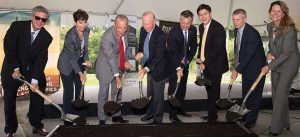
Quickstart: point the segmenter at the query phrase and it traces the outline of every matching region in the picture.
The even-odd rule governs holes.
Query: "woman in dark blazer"
[[[67,33],[65,37],[64,47],[63,48],[58,60],[58,68],[60,72],[63,86],[64,90],[63,91],[63,109],[65,113],[82,115],[85,114],[74,109],[71,103],[73,99],[74,93],[74,86],[75,88],[75,99],[79,99],[80,92],[82,85],[86,80],[86,77],[83,72],[85,68],[84,69],[83,63],[87,64],[87,68],[91,66],[89,59],[88,48],[88,39],[90,30],[87,26],[88,14],[84,11],[80,9],[73,13],[73,17],[75,22],[75,24]],[[71,125],[74,123],[69,122],[65,122],[64,125]]]
[[[268,132],[269,136],[277,136],[281,133],[284,128],[289,129],[290,125],[289,116],[289,112],[288,97],[290,89],[291,89],[292,81],[296,74],[298,70],[300,61],[300,57],[299,52],[297,46],[297,38],[296,34],[295,25],[289,15],[289,10],[286,4],[282,1],[276,1],[271,4],[269,11],[270,17],[273,21],[267,25],[267,29],[269,34],[269,51],[267,55],[267,59],[269,64],[263,67],[262,71],[267,73],[271,70],[272,96],[273,105],[273,109],[271,121],[271,125]]]

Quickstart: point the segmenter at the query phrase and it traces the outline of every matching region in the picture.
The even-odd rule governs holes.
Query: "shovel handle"
[[[261,72],[256,80],[253,84],[250,89],[252,92],[254,90],[261,79],[264,75],[264,74],[265,73]]]
[[[141,81],[142,81],[143,77],[140,75],[138,75],[138,80]],[[142,66],[139,62],[138,69],[139,70],[143,69],[142,68]]]
[[[242,103],[241,109],[244,108],[246,102],[250,95],[254,90],[261,79],[264,75],[264,74],[265,73],[261,72],[254,83],[252,85],[250,89],[247,93]]]
[[[52,100],[38,89],[34,90],[36,91],[32,91],[34,92],[41,96],[43,98],[47,101],[51,103],[52,104],[53,104]],[[29,88],[32,86],[29,82],[20,78],[17,78],[18,80],[24,83],[29,86]]]

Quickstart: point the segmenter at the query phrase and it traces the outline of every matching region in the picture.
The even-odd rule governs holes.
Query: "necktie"
[[[120,47],[120,66],[119,67],[121,71],[123,71],[125,67],[124,62],[125,64],[124,53],[124,45],[122,39],[122,37],[120,37],[119,41],[120,45],[119,43]]]
[[[184,31],[184,64],[186,67],[187,63],[187,41],[188,43],[187,35],[187,31]]]
[[[34,36],[35,32],[31,32],[31,46],[34,40]]]
[[[143,64],[144,66],[149,57],[149,39],[150,41],[149,34],[151,33],[148,33],[145,39],[144,44],[143,50],[144,56],[143,60]]]
[[[238,29],[236,34],[237,34],[235,39],[234,50],[235,57],[234,60],[234,67],[236,68],[239,64],[239,57],[240,43],[240,36],[239,29]]]
[[[207,34],[207,30],[208,29],[204,28],[203,37],[202,35],[201,49],[200,58],[202,62],[205,61],[205,57],[204,53],[205,47],[206,43],[205,45]]]

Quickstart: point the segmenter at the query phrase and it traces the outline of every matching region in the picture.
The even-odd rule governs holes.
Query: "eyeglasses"
[[[48,20],[46,18],[42,18],[38,16],[34,16],[35,18],[35,20],[41,20],[42,22],[46,22]]]

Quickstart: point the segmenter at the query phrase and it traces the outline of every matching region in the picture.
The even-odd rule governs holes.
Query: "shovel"
[[[150,96],[149,99],[145,96],[144,97],[143,90],[143,86],[142,77],[140,76],[138,76],[139,84],[139,88],[140,98],[135,99],[131,101],[131,106],[136,109],[141,109],[145,108],[149,103],[151,98]],[[139,70],[141,70],[141,64],[139,64],[138,67]]]
[[[78,125],[82,125],[86,123],[86,119],[81,117],[77,115],[71,114],[65,114],[65,113],[59,105],[55,103],[47,96],[38,89],[37,88],[34,92],[41,96],[43,98],[50,103],[60,111],[61,115],[61,119],[64,121],[70,122],[74,122]],[[29,86],[30,87],[32,86],[28,81],[27,82],[23,76],[22,77],[18,77],[17,79],[22,82]]]
[[[181,78],[180,76],[177,76],[177,82],[175,92],[174,91],[173,95],[168,95],[168,101],[172,107],[176,108],[180,108],[181,106],[181,104],[179,100],[178,99],[177,100],[175,96],[178,91],[179,86]]]
[[[122,89],[121,87],[120,90],[119,88],[115,97],[115,100],[114,101],[110,100],[112,101],[108,101],[105,103],[103,109],[104,107],[104,112],[109,116],[110,116],[114,114],[120,110],[121,110],[121,104],[116,102],[118,101],[117,100]],[[123,74],[122,78],[122,82],[125,78],[125,74]]]
[[[228,108],[234,105],[235,101],[231,100],[230,98],[230,94],[234,80],[235,79],[231,79],[230,82],[229,86],[228,87],[227,95],[226,99],[220,99],[216,101],[216,105],[221,108],[224,109],[224,108]]]
[[[256,80],[253,84],[250,89],[247,93],[243,101],[241,106],[240,106],[236,104],[234,105],[230,108],[228,110],[226,113],[226,120],[229,121],[235,121],[241,118],[246,114],[252,110],[247,109],[245,106],[245,104],[247,100],[259,82],[262,77],[264,76],[263,72],[261,72]]]
[[[82,82],[82,86],[80,92],[79,98],[74,100],[71,102],[73,106],[77,108],[81,108],[88,105],[89,101],[84,100],[83,93],[84,95],[84,88],[85,82]],[[86,71],[84,71],[84,75],[86,75]]]
[[[200,65],[198,65],[198,67],[200,71],[200,76],[197,76],[196,81],[194,83],[199,86],[211,86],[211,81],[209,79],[205,78],[204,73],[203,75],[203,71],[200,67]]]

